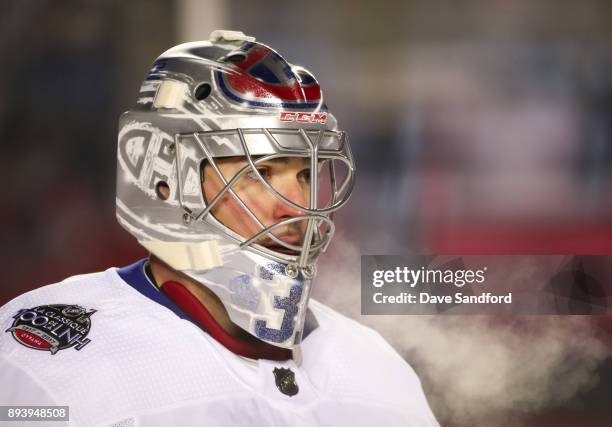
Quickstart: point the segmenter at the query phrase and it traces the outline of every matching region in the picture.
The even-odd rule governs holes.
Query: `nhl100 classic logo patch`
[[[29,309],[20,309],[14,317],[14,321],[11,327],[5,331],[11,333],[15,340],[26,347],[38,350],[50,351],[53,355],[62,350],[72,347],[79,351],[92,340],[86,338],[91,328],[91,317],[97,310],[88,310],[77,305],[56,304],[39,306]]]

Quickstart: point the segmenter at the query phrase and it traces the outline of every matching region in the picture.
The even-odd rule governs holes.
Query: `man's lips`
[[[283,236],[278,236],[277,238],[283,242],[295,245],[299,245],[300,241],[301,241],[301,237],[297,235],[287,235]]]
[[[268,239],[260,244],[271,250],[291,255],[296,255],[300,253],[295,250],[286,247],[270,239]],[[301,237],[297,235],[287,235],[283,236],[275,236],[280,240],[285,243],[293,245],[301,245]]]
[[[280,245],[274,244],[276,245],[270,245],[266,246],[266,248],[274,251],[279,252],[290,255],[298,255],[299,253],[300,252],[285,247]]]

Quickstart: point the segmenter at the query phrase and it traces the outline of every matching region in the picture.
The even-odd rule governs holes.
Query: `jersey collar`
[[[182,319],[191,320],[189,316],[175,303],[162,292],[157,287],[148,277],[145,271],[145,267],[148,260],[146,258],[138,261],[128,266],[118,269],[117,272],[121,279],[144,296],[169,309]]]
[[[147,259],[143,259],[131,265],[117,270],[118,275],[129,285],[148,298],[160,304],[174,312],[179,317],[192,322],[202,329],[229,350],[238,355],[251,359],[286,360],[291,359],[291,350],[274,346],[261,341],[247,341],[237,338],[226,332],[203,305],[181,284],[174,282],[169,282],[162,284],[161,289],[154,285],[147,275],[145,270]]]

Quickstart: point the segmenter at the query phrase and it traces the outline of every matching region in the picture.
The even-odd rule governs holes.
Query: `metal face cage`
[[[347,202],[354,186],[355,178],[355,165],[345,132],[325,130],[254,128],[236,128],[236,129],[175,135],[175,152],[178,175],[178,197],[180,205],[184,211],[183,217],[186,223],[194,221],[206,221],[216,227],[242,248],[248,249],[274,260],[297,268],[287,269],[298,274],[298,267],[307,277],[314,274],[314,264],[319,254],[325,251],[334,233],[333,214]],[[308,158],[310,170],[310,188],[307,206],[299,205],[273,187],[259,172],[258,164],[284,157]],[[254,178],[279,201],[300,211],[301,215],[291,217],[272,224],[264,224],[232,187],[246,174]],[[211,211],[225,194],[229,194],[256,224],[259,231],[251,236],[241,236],[215,218]],[[222,189],[207,203],[203,193],[202,174],[199,167],[206,160],[222,184]],[[300,221],[306,222],[303,238],[299,245],[286,242],[273,235],[278,228]],[[216,159],[242,156],[247,163],[229,179],[222,174]],[[270,249],[257,242],[264,237],[295,254],[288,254]],[[193,171],[199,171],[196,178]]]

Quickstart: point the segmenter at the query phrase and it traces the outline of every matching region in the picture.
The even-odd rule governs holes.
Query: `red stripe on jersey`
[[[253,359],[264,359],[282,361],[291,359],[291,351],[287,349],[274,346],[260,340],[248,341],[235,337],[228,333],[214,318],[201,302],[181,284],[169,281],[161,285],[161,290],[176,304],[183,310],[203,329],[217,341],[229,350],[236,354]]]

